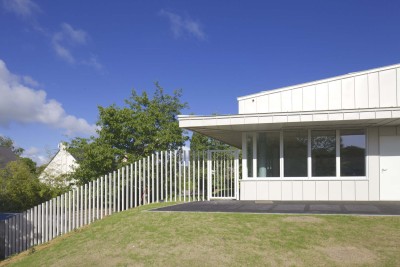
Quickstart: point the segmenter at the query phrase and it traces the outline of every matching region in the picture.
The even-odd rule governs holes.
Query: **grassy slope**
[[[49,243],[35,248],[35,252],[27,252],[0,263],[21,266],[103,266],[151,265],[180,266],[293,265],[305,266],[318,265],[347,265],[400,266],[400,217],[325,216],[302,216],[206,213],[166,213],[146,212],[143,207],[113,215],[75,232],[58,238]],[[166,204],[155,204],[145,208],[160,206]]]

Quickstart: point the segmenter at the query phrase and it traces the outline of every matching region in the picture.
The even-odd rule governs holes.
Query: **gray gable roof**
[[[13,152],[10,148],[6,147],[1,147],[0,145],[0,168],[4,168],[7,164],[8,163],[12,161],[18,160],[18,158]]]

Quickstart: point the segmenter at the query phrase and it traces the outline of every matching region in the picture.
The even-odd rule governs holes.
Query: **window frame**
[[[324,130],[320,128],[312,128],[302,129],[307,131],[307,176],[299,177],[285,177],[284,174],[284,143],[283,145],[285,131],[298,130],[300,129],[275,130],[244,132],[242,136],[242,147],[243,145],[242,154],[243,156],[242,161],[242,168],[243,180],[252,181],[250,180],[259,181],[276,181],[289,180],[298,181],[307,180],[311,181],[348,180],[368,180],[368,129],[364,127],[351,127],[349,128],[327,128],[336,131],[336,176],[312,176],[311,131]],[[252,162],[253,160],[253,174],[257,175],[257,134],[263,132],[279,132],[280,140],[280,177],[259,177],[255,176],[251,177],[247,177],[247,136],[252,136],[253,154]],[[365,176],[340,176],[340,130],[364,130],[365,140]]]

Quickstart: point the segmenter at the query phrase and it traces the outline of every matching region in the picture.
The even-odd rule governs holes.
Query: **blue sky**
[[[178,88],[183,88],[183,99],[191,107],[184,112],[205,115],[214,113],[225,114],[237,114],[236,97],[281,87],[392,64],[400,63],[400,1],[188,1],[74,1],[0,0],[0,135],[10,136],[20,146],[26,149],[26,155],[41,163],[57,150],[57,144],[77,136],[86,137],[93,134],[98,113],[96,106],[121,105],[132,89],[153,93],[155,80],[169,93]]]

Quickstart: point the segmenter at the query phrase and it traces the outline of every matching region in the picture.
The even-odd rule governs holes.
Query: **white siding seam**
[[[354,76],[353,81],[353,107],[355,108],[359,108],[355,105],[357,104],[356,101],[356,80]]]
[[[366,75],[367,83],[367,107],[370,108],[370,100],[369,85],[369,75]]]
[[[380,96],[381,94],[380,90],[381,92],[380,81],[380,72],[377,73],[378,81],[377,79],[378,85],[378,93],[379,99],[378,106],[381,107],[381,100]]]
[[[397,106],[399,105],[398,100],[398,90],[397,86],[398,84],[397,79],[398,73],[397,75],[398,69],[395,69],[395,76],[396,82],[395,80],[396,91],[395,89],[396,95],[396,106]]]
[[[357,184],[358,183],[354,182],[354,199],[357,200]]]
[[[343,200],[343,185],[341,180],[340,183],[340,199]]]

